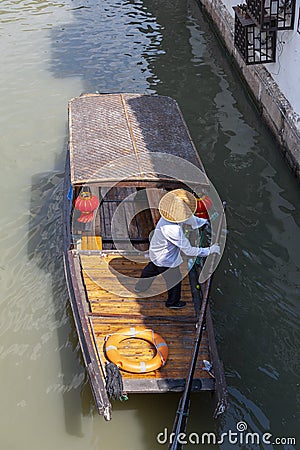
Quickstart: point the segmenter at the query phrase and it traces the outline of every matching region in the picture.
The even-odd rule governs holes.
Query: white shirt
[[[192,247],[188,239],[184,234],[182,226],[184,224],[188,224],[194,229],[199,228],[209,222],[205,219],[195,217],[197,216],[193,216],[183,223],[173,223],[168,221],[161,217],[157,224],[152,238],[150,242],[149,255],[151,261],[156,265],[162,267],[178,267],[183,261],[180,253],[181,249],[186,256],[198,257],[196,256],[204,257],[208,256],[210,252],[210,248]]]

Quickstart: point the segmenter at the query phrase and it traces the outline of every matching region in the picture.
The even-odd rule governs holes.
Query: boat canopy
[[[199,185],[209,185],[202,163],[195,147],[176,101],[169,97],[153,95],[127,94],[85,94],[72,99],[69,103],[69,140],[71,175],[71,181],[73,185],[88,183],[107,183],[172,180]]]

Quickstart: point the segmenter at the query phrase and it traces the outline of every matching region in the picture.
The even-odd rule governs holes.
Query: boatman
[[[183,224],[189,225],[194,229],[203,227],[209,220],[195,217],[194,214],[197,207],[197,201],[193,194],[183,189],[176,189],[165,194],[161,199],[159,205],[159,211],[161,216],[154,231],[150,244],[149,253],[150,261],[143,270],[140,278],[135,287],[135,293],[145,292],[151,285],[155,276],[162,274],[166,282],[168,291],[168,297],[165,305],[169,308],[176,309],[183,308],[187,303],[180,300],[181,294],[181,284],[182,276],[179,267],[182,262],[181,251],[186,255],[190,257],[205,257],[213,253],[220,253],[220,248],[217,243],[205,248],[192,246],[183,231]]]

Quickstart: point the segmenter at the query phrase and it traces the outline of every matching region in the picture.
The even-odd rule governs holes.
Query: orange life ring
[[[128,327],[108,336],[105,342],[104,347],[107,358],[122,370],[134,373],[144,373],[153,371],[165,365],[168,355],[168,347],[164,339],[158,334],[152,330],[139,326],[134,327]],[[135,338],[142,339],[153,344],[156,350],[156,354],[151,360],[141,361],[135,361],[130,358],[122,357],[118,349],[118,344],[123,341],[131,338]]]

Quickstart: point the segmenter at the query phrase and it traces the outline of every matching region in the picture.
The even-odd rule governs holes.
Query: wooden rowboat
[[[194,342],[197,313],[201,299],[201,291],[196,289],[197,277],[194,271],[187,272],[183,279],[182,298],[188,304],[182,311],[175,311],[165,307],[166,294],[164,280],[159,276],[148,291],[141,296],[134,292],[135,283],[148,259],[149,235],[159,219],[158,203],[162,195],[170,189],[189,186],[196,192],[204,192],[209,183],[202,164],[176,102],[169,97],[131,94],[88,94],[72,99],[69,104],[69,145],[66,163],[64,221],[64,260],[66,277],[73,314],[86,369],[88,373],[98,412],[108,420],[111,418],[111,403],[106,390],[106,365],[108,358],[103,346],[108,336],[127,327],[142,327],[153,330],[163,337],[168,346],[169,356],[164,366],[146,373],[121,371],[125,393],[163,393],[183,390]],[[215,394],[218,412],[226,399],[226,385],[222,365],[218,355],[209,308],[206,315],[206,327],[203,333],[193,383],[193,391],[210,391]],[[128,339],[120,343],[119,351],[124,357],[146,361],[150,360],[156,351],[150,343],[142,339]],[[78,199],[82,192],[88,192],[95,203],[88,202],[79,206]],[[205,369],[204,360],[211,362],[213,374]]]

